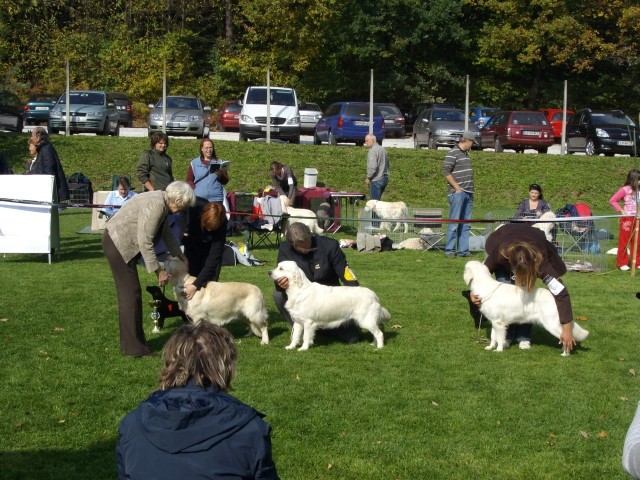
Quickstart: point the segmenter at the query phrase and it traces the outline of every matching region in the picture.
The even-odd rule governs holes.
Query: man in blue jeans
[[[476,142],[474,132],[465,130],[458,143],[445,157],[443,165],[443,174],[448,183],[448,201],[450,205],[449,220],[467,220],[471,219],[473,204],[474,183],[472,166],[468,152]],[[470,223],[449,223],[446,236],[445,255],[449,258],[455,258],[457,252],[458,257],[469,257],[469,247]]]
[[[381,145],[377,143],[376,137],[369,133],[365,138],[365,145],[369,150],[367,158],[367,175],[364,183],[370,187],[370,200],[381,200],[381,196],[387,186],[389,173],[389,160],[387,152]]]

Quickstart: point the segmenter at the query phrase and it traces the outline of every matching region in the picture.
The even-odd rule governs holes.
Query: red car
[[[218,131],[223,132],[229,130],[239,130],[239,121],[240,113],[242,108],[238,100],[227,100],[218,111],[218,115],[216,127]]]
[[[555,108],[544,108],[539,110],[544,113],[545,116],[549,122],[553,130],[554,138],[557,142],[561,139],[562,131],[562,124],[563,110]],[[567,123],[570,121],[574,113],[575,112],[571,110],[567,110],[566,119]]]
[[[493,148],[497,152],[501,152],[505,149],[512,149],[518,152],[522,152],[526,149],[534,149],[541,153],[547,153],[548,148],[554,144],[553,131],[548,121],[542,112],[530,111],[502,111],[493,115],[487,123],[480,130],[480,148]]]

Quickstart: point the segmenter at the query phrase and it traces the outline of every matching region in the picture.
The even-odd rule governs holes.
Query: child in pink
[[[640,180],[640,169],[632,169],[629,172],[624,186],[610,198],[610,205],[617,211],[627,216],[620,218],[619,236],[617,254],[617,267],[621,270],[629,270],[629,257],[633,246],[630,242],[632,237],[635,217],[636,218],[638,197],[637,187]],[[640,266],[640,245],[636,253],[636,265]],[[622,199],[624,203],[622,208],[619,203]]]

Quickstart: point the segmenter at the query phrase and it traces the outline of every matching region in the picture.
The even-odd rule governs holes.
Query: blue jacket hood
[[[224,392],[218,391],[211,387],[204,389],[191,384],[185,387],[155,392],[133,412],[142,434],[157,448],[168,453],[193,452],[204,451],[225,440],[252,421],[256,416],[263,417],[261,413]]]

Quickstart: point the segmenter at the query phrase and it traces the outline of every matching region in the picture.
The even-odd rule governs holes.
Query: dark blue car
[[[369,132],[370,103],[366,102],[339,102],[330,105],[316,125],[314,131],[314,144],[319,145],[325,142],[333,146],[339,143],[354,143],[358,146],[363,146],[365,137]],[[384,118],[378,107],[374,105],[373,110],[373,134],[381,145],[385,135],[384,126]]]

